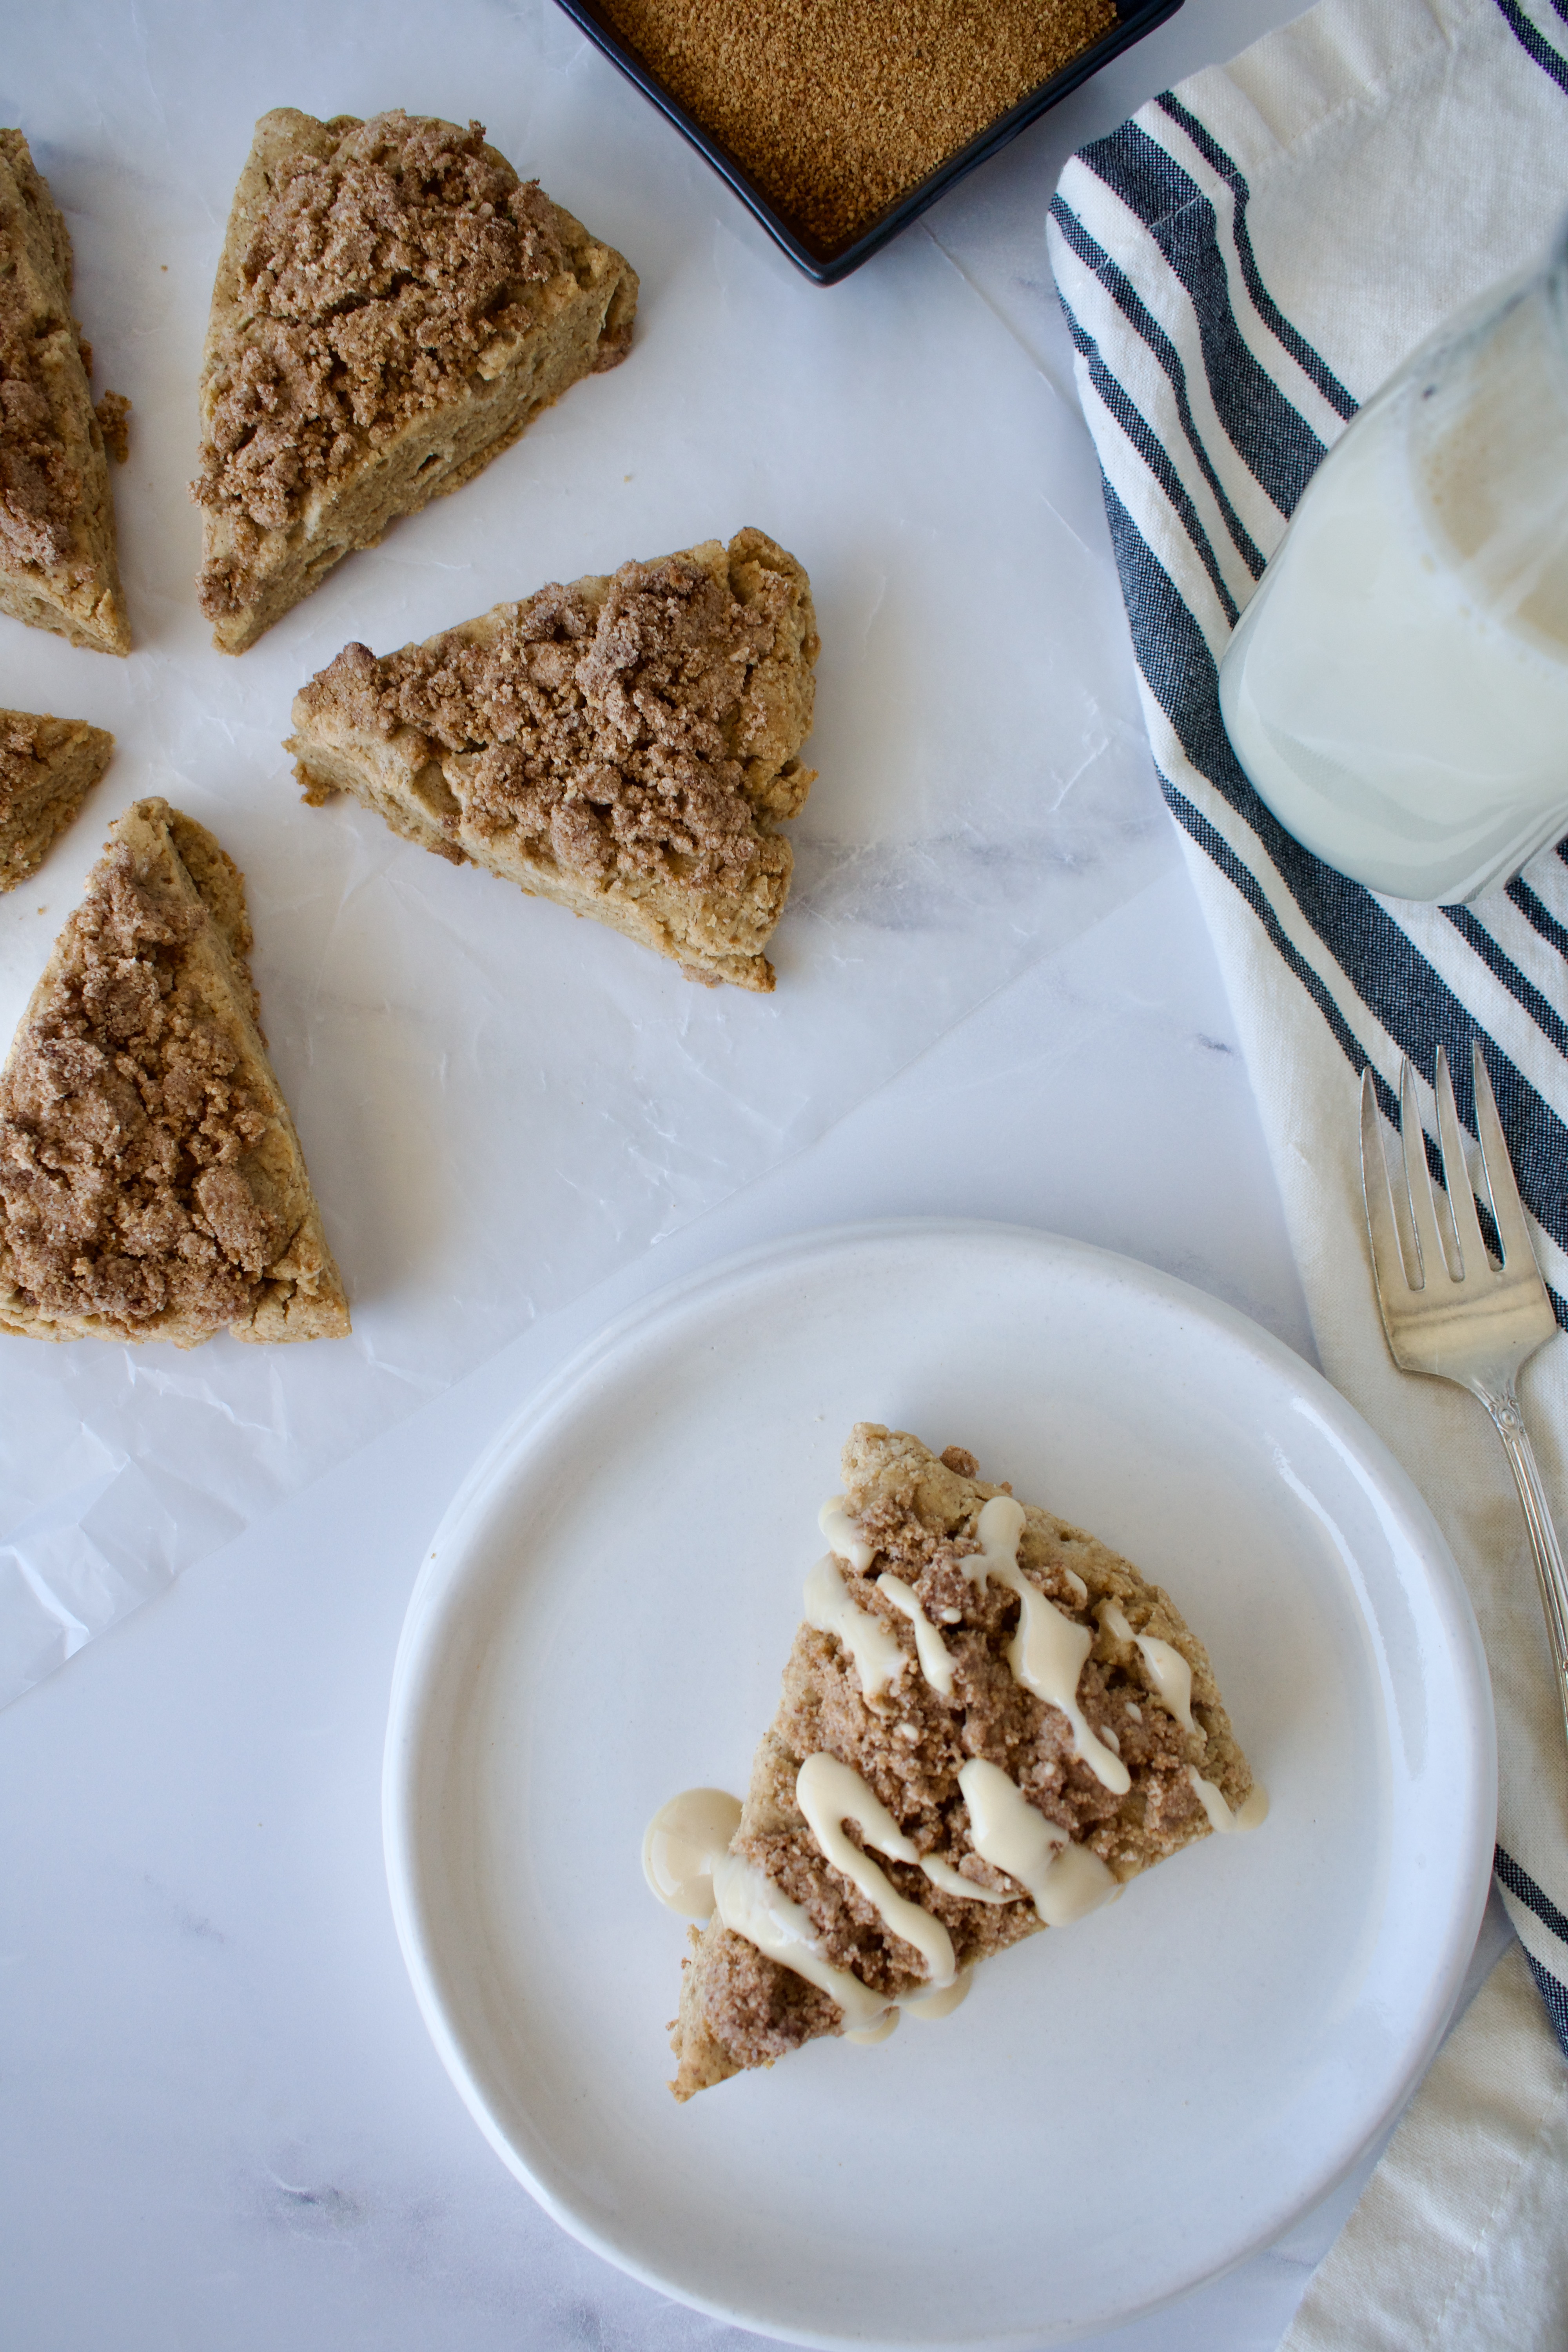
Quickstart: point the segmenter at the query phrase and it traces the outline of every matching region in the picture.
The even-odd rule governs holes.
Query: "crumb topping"
[[[820,1954],[892,2000],[925,1979],[925,1963],[850,1881],[830,1864],[798,1811],[794,1781],[803,1758],[825,1751],[861,1776],[922,1854],[940,1859],[980,1886],[1022,1895],[1015,1882],[974,1853],[959,1772],[974,1757],[998,1766],[1039,1812],[1126,1880],[1208,1828],[1187,1769],[1193,1761],[1237,1803],[1251,1781],[1218,1699],[1207,1658],[1158,1591],[1092,1538],[1040,1511],[1028,1512],[1017,1558],[1022,1573],[1066,1616],[1089,1630],[1094,1643],[1078,1682],[1079,1705],[1099,1738],[1113,1742],[1132,1780],[1127,1794],[1109,1790],[1077,1753],[1068,1718],[1017,1680],[1006,1655],[1021,1613],[1018,1595],[994,1579],[973,1584],[963,1565],[980,1549],[973,1530],[984,1501],[1005,1489],[976,1483],[974,1457],[960,1446],[933,1457],[913,1441],[863,1425],[846,1452],[847,1514],[874,1557],[863,1572],[838,1561],[856,1606],[877,1619],[904,1650],[907,1666],[876,1702],[867,1701],[853,1658],[835,1635],[802,1626],[785,1674],[783,1702],[754,1772],[745,1819],[732,1846],[807,1913]],[[736,2066],[761,2064],[844,2022],[837,2003],[725,1928],[703,1960],[701,2017]],[[935,1887],[916,1864],[871,1855],[896,1889],[946,1927],[961,1969],[1032,1932],[1039,1923],[1031,1903],[982,1904]],[[1125,1623],[1177,1643],[1193,1671],[1194,1732],[1187,1733],[1159,1702],[1135,1641],[1107,1630],[1102,1611],[1110,1601]],[[920,1672],[910,1620],[877,1587],[887,1570],[909,1584],[942,1638],[953,1667],[952,1696],[942,1697]]]
[[[364,646],[350,645],[304,694],[313,714],[334,707],[350,724],[388,737],[406,727],[422,736],[460,800],[465,820],[489,840],[506,832],[593,882],[656,874],[696,892],[740,881],[753,862],[763,828],[746,789],[748,759],[759,746],[770,715],[746,692],[759,664],[773,653],[796,590],[789,576],[749,558],[761,534],[742,533],[732,547],[729,582],[683,555],[621,566],[598,604],[577,588],[552,586],[505,612],[492,635],[453,634],[377,660]]]
[[[65,311],[40,317],[30,285],[27,217],[31,215],[35,236],[41,231],[65,294],[68,295],[71,272],[69,245],[61,221],[19,132],[0,132],[0,170],[12,179],[18,201],[16,209],[0,205],[0,553],[8,562],[53,566],[71,552],[71,518],[81,499],[81,483],[56,426],[40,360],[55,330],[74,328]],[[90,356],[82,345],[85,364],[90,369]]]
[[[58,732],[59,723],[24,712],[0,711],[0,821],[5,818],[39,782],[47,765],[47,753]]]
[[[95,413],[102,434],[108,456],[118,464],[127,464],[129,457],[129,421],[132,404],[126,396],[111,390],[104,393],[95,405]]]
[[[74,922],[68,969],[18,1042],[0,1087],[0,1223],[18,1285],[45,1315],[96,1315],[132,1327],[171,1310],[214,1331],[244,1315],[288,1238],[252,1196],[240,1163],[267,1130],[269,1118],[235,1074],[239,1057],[185,971],[186,950],[207,919],[204,910],[150,888],[123,845],[109,852]]]
[[[0,253],[0,547],[8,562],[48,567],[60,563],[71,551],[71,518],[82,497],[79,478],[55,427],[50,406],[23,337],[16,333],[6,299],[9,289],[5,257]]]
[[[239,266],[237,292],[245,321],[245,348],[221,368],[193,494],[201,506],[231,510],[243,553],[262,530],[285,527],[305,496],[394,437],[413,416],[432,409],[531,318],[527,290],[569,268],[549,199],[485,145],[484,125],[456,126],[392,110],[346,131],[328,159],[303,153],[285,163]],[[204,611],[215,596],[228,609],[219,584],[204,592]]]

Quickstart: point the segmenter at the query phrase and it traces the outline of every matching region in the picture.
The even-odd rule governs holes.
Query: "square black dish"
[[[964,144],[845,242],[829,246],[776,205],[741,162],[678,98],[614,27],[598,0],[557,0],[557,4],[707,160],[800,269],[818,284],[834,284],[852,272],[963,177],[1112,58],[1174,14],[1182,0],[1114,0],[1118,22],[1073,58],[987,122]]]

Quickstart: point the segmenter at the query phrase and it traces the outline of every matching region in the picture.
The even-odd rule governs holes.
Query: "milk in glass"
[[[1467,900],[1510,878],[1533,854],[1568,833],[1568,234],[1539,270],[1495,290],[1426,344],[1357,416],[1310,481],[1226,652],[1220,676],[1221,708],[1229,739],[1255,788],[1289,832],[1333,866],[1381,893],[1444,904]]]

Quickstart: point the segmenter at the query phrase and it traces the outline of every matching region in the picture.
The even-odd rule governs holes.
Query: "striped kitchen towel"
[[[1452,309],[1542,253],[1568,203],[1568,0],[1323,0],[1308,16],[1156,100],[1069,162],[1049,212],[1049,247],[1094,440],[1156,761],[1217,947],[1270,1146],[1325,1370],[1389,1442],[1443,1523],[1468,1581],[1489,1651],[1499,1720],[1501,1781],[1496,1879],[1564,2051],[1568,2053],[1568,1762],[1522,1517],[1500,1447],[1482,1409],[1448,1384],[1399,1374],[1388,1358],[1370,1283],[1355,1134],[1358,1079],[1368,1064],[1391,1118],[1401,1055],[1415,1063],[1432,1135],[1435,1052],[1444,1045],[1468,1119],[1471,1039],[1481,1042],[1560,1324],[1568,1313],[1568,842],[1472,908],[1420,907],[1377,897],[1321,864],[1284,832],[1247,783],[1221,727],[1215,664],[1306,481],[1359,404]],[[1521,1393],[1561,1529],[1568,1531],[1568,1348],[1559,1339],[1526,1369]]]

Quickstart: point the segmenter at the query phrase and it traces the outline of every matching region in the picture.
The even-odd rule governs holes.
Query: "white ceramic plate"
[[[1041,2346],[1133,2315],[1247,2255],[1325,2192],[1395,2111],[1436,2043],[1475,1937],[1488,1879],[1496,1801],[1489,1693],[1476,1627],[1443,1538],[1403,1472],[1345,1402],[1278,1341],[1212,1299],[1147,1268],[1080,1244],[1009,1227],[920,1223],[830,1232],[759,1252],[657,1299],[611,1331],[521,1415],[454,1502],[418,1580],[396,1665],[386,1762],[385,1843],[397,1929],[426,2022],[463,2097],[505,2161],[564,2227],[634,2274],[728,2321],[817,2346]],[[1093,1530],[1165,1585],[1209,1649],[1237,1732],[1273,1802],[1259,1832],[1205,1841],[1134,1884],[1117,1906],[989,1961],[957,2015],[865,2049],[831,2038],[678,2108],[665,2087],[684,1927],[647,1895],[638,1862],[644,1824],[662,1800],[691,1784],[744,1789],[752,1748],[772,1715],[841,1440],[860,1418],[972,1448],[984,1472]]]

